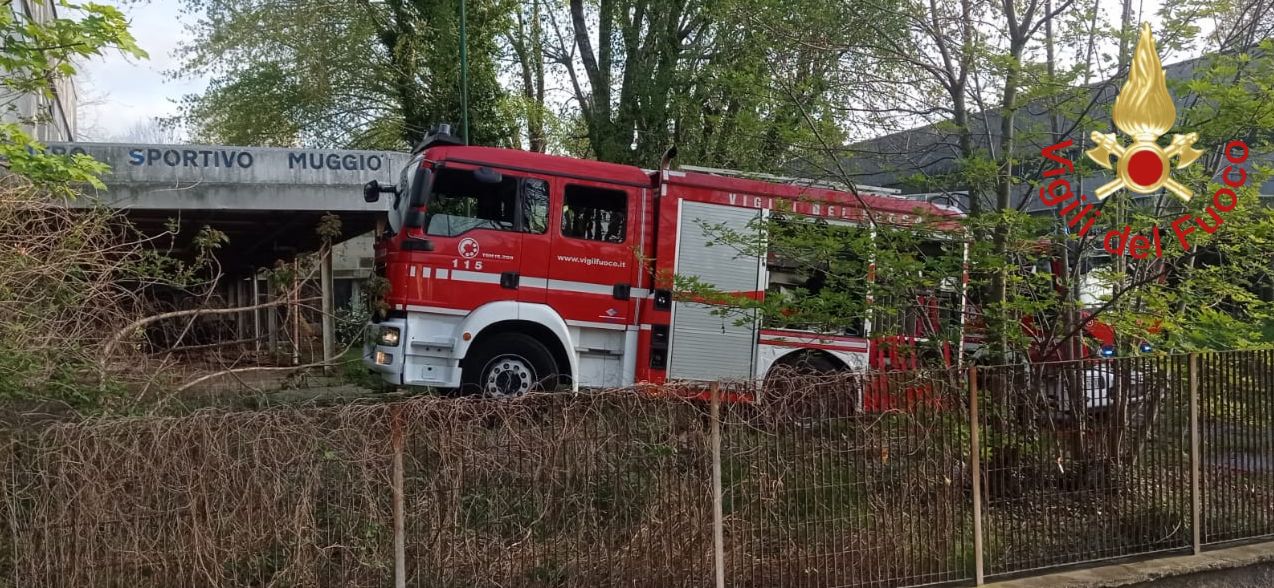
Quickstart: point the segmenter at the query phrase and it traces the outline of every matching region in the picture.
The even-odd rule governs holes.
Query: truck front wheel
[[[476,393],[493,398],[510,398],[520,396],[532,391],[554,389],[559,381],[559,371],[551,352],[535,338],[519,333],[502,333],[494,335],[471,350],[465,359],[462,374],[462,393]]]

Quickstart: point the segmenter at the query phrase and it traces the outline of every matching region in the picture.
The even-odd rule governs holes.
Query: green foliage
[[[32,138],[15,123],[0,123],[0,155],[9,171],[30,179],[44,188],[61,196],[74,196],[73,184],[87,184],[99,189],[104,187],[99,176],[109,170],[108,166],[95,160],[91,156],[80,154],[61,156],[44,153],[44,146]]]
[[[341,358],[341,368],[339,374],[342,381],[366,390],[379,391],[390,391],[391,387],[377,374],[370,372],[363,363],[363,351],[360,345],[354,344]],[[364,319],[354,336],[361,336],[367,323]],[[341,319],[356,316],[340,314]]]
[[[183,65],[174,76],[209,74],[213,77],[205,93],[184,97],[181,118],[194,132],[195,140],[247,145],[342,147],[400,150],[415,146],[433,124],[450,121],[460,133],[459,3],[446,0],[392,0],[385,2],[332,2],[298,6],[271,1],[183,0],[188,12],[205,15],[195,26],[193,38],[182,48]],[[467,1],[471,138],[477,144],[508,144],[510,120],[501,110],[503,92],[496,76],[496,35],[508,26],[509,3],[492,0]]]
[[[157,284],[180,285],[195,282],[208,259],[202,254],[195,266],[184,264],[145,244],[121,217],[105,209],[64,207],[58,200],[79,197],[82,186],[104,187],[99,177],[109,168],[86,155],[53,155],[27,133],[29,126],[48,122],[45,114],[21,107],[22,101],[52,99],[76,70],[76,65],[112,49],[137,59],[146,57],[129,32],[122,12],[111,6],[61,1],[55,2],[56,18],[37,20],[16,17],[17,10],[7,4],[0,11],[0,66],[6,71],[0,83],[6,97],[0,106],[15,122],[0,124],[0,164],[8,171],[0,187],[0,327],[0,400],[36,402],[48,408],[98,409],[121,400],[126,389],[113,375],[99,371],[103,341],[143,311],[137,294]],[[195,238],[195,247],[201,252],[225,239],[223,235],[205,231]],[[133,358],[137,349],[125,349],[120,356]]]
[[[76,4],[61,0],[56,3],[59,17],[39,22],[17,16],[17,12],[6,5],[0,12],[0,35],[4,40],[0,53],[0,70],[4,71],[0,84],[6,97],[0,99],[0,108],[19,122],[0,124],[0,160],[5,168],[60,196],[74,196],[70,184],[88,184],[98,188],[104,187],[97,177],[109,168],[86,155],[56,156],[44,153],[44,146],[31,137],[22,126],[43,122],[45,115],[26,113],[19,109],[20,101],[33,98],[53,99],[58,84],[76,74],[76,61],[99,56],[106,50],[117,50],[126,55],[142,58],[146,57],[129,32],[123,14],[115,7],[96,4]]]
[[[846,75],[867,63],[885,97],[859,97],[835,118],[840,128],[902,121],[901,128],[915,128],[922,120],[933,125],[896,140],[867,144],[868,169],[895,173],[901,184],[925,190],[952,190],[969,194],[972,214],[959,228],[947,230],[953,240],[968,240],[969,313],[965,330],[981,330],[995,356],[1018,357],[1030,349],[1054,350],[1067,336],[1082,332],[1078,311],[1113,328],[1125,354],[1147,339],[1158,350],[1215,349],[1269,345],[1274,296],[1274,216],[1258,194],[1272,173],[1263,162],[1274,142],[1274,43],[1242,27],[1223,39],[1203,38],[1193,22],[1201,15],[1240,20],[1262,17],[1235,12],[1233,3],[1201,0],[1169,6],[1157,35],[1162,52],[1200,46],[1208,55],[1188,68],[1189,78],[1169,82],[1178,103],[1177,133],[1198,132],[1207,156],[1173,175],[1197,194],[1185,205],[1166,192],[1142,197],[1124,191],[1100,204],[1101,221],[1083,238],[1051,211],[1029,215],[1020,211],[1019,200],[1032,199],[1050,162],[1039,156],[1039,149],[1069,136],[1077,145],[1067,152],[1076,169],[1066,177],[1091,198],[1099,169],[1082,154],[1089,131],[1110,129],[1108,98],[1098,99],[1090,82],[1127,73],[1114,69],[1119,32],[1090,27],[1096,2],[1080,2],[1053,16],[1041,11],[1012,13],[995,4],[941,5],[904,2],[895,18],[909,25],[889,29],[890,20],[868,20],[861,35],[848,40],[859,62],[841,61],[826,78],[834,92],[854,87]],[[679,277],[685,296],[702,296],[727,307],[758,310],[770,319],[792,317],[791,325],[838,332],[872,317],[873,336],[912,331],[907,315],[935,284],[925,274],[957,279],[963,274],[959,249],[919,252],[916,240],[884,229],[873,241],[857,238],[847,229],[826,240],[770,228],[762,230],[772,249],[804,249],[804,253],[781,252],[779,258],[799,260],[804,272],[823,272],[831,293],[799,287],[770,292],[765,303],[710,298],[708,290],[688,276]],[[1252,152],[1236,209],[1223,213],[1224,225],[1211,235],[1197,226],[1185,251],[1176,243],[1171,223],[1183,215],[1208,219],[1212,193],[1222,186],[1220,147],[1234,138],[1246,141]],[[1163,256],[1114,264],[1103,250],[1103,237],[1127,221],[1134,236],[1161,230]],[[822,46],[822,56],[835,53],[826,27],[813,22],[786,29],[788,44]],[[871,297],[863,295],[867,260],[873,261],[878,279],[866,282]],[[720,234],[725,247],[755,238],[747,235]],[[1067,53],[1065,47],[1090,47],[1092,52]],[[805,120],[806,129],[819,136],[818,124]],[[839,172],[842,184],[854,178]]]
[[[363,338],[366,329],[371,317],[366,305],[359,300],[353,300],[349,306],[338,308],[335,312],[336,337],[339,344],[345,346],[351,346],[356,349],[361,348],[360,342]]]
[[[767,259],[771,284],[763,300],[717,290],[694,276],[676,276],[676,296],[718,305],[723,315],[759,313],[770,327],[805,329],[819,332],[864,334],[869,319],[873,337],[925,332],[932,340],[954,340],[959,337],[960,317],[956,303],[960,296],[964,248],[961,229],[931,218],[912,228],[880,224],[873,229],[778,212],[754,221],[742,231],[703,223],[699,228],[714,241],[710,246],[734,251],[725,255]]]
[[[6,73],[0,83],[6,90],[19,94],[38,94],[48,97],[53,95],[53,81],[75,75],[75,60],[100,56],[105,50],[116,49],[127,55],[142,58],[147,56],[129,32],[126,19],[116,7],[93,3],[76,4],[63,0],[58,0],[55,4],[60,17],[38,22],[27,18],[18,19],[16,10],[0,10],[0,28],[5,40],[0,56],[0,68]]]

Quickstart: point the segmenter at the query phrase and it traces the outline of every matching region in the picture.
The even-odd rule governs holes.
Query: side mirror
[[[501,182],[503,178],[501,173],[489,167],[481,167],[476,170],[473,173],[475,180],[484,184],[496,184]]]
[[[363,192],[365,202],[370,203],[374,203],[378,201],[381,193],[392,193],[396,191],[396,187],[392,185],[381,186],[377,180],[371,180],[364,185]]]

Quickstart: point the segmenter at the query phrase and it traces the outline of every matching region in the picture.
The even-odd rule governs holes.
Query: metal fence
[[[1235,351],[1045,364],[780,379],[754,403],[731,402],[742,389],[712,386],[711,401],[684,400],[686,390],[618,391],[533,396],[515,401],[421,398],[389,403],[249,412],[201,412],[185,417],[94,420],[14,433],[4,452],[4,533],[0,534],[0,582],[20,586],[207,586],[211,585],[370,586],[713,586],[889,586],[974,582],[992,576],[1119,557],[1201,549],[1205,545],[1274,535],[1274,351]]]
[[[1029,368],[1001,367],[979,370],[977,384],[982,438],[978,448],[982,468],[981,507],[985,570],[988,575],[1191,547],[1192,530],[1189,422],[1189,358],[1183,355],[1064,364],[1038,365]]]

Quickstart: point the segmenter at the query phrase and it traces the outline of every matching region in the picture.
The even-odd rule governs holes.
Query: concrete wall
[[[370,276],[373,270],[374,255],[373,250],[373,237],[370,232],[336,244],[332,247],[334,278],[339,279],[365,279]]]
[[[76,117],[77,95],[73,78],[61,78],[53,83],[53,97],[34,94],[15,95],[11,94],[0,94],[0,102],[12,107],[0,113],[0,121],[20,123],[23,128],[35,138],[42,141],[74,141],[76,134]],[[45,22],[57,16],[55,4],[50,0],[16,0],[8,6],[18,21]]]

